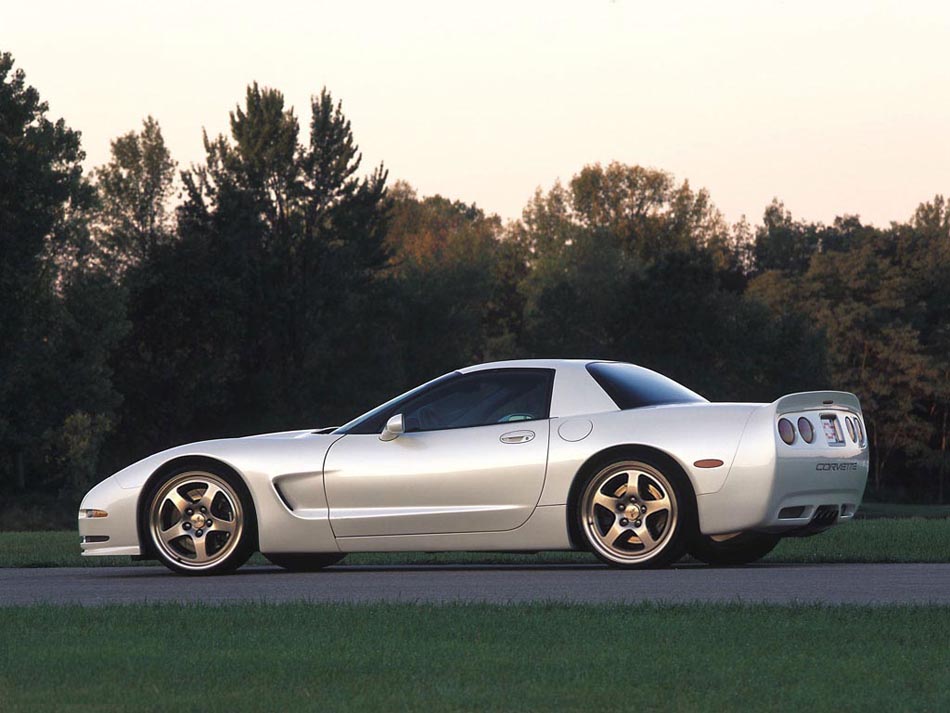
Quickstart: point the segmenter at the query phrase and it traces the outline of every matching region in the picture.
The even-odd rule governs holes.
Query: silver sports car
[[[522,360],[477,365],[441,376],[387,402],[343,426],[193,443],[155,454],[105,479],[85,496],[78,516],[83,555],[125,555],[157,559],[177,573],[216,574],[238,568],[256,550],[281,567],[303,571],[334,564],[350,552],[483,550],[589,550],[611,566],[656,567],[671,564],[687,553],[710,564],[741,564],[765,556],[782,537],[811,535],[855,516],[868,474],[868,446],[859,400],[850,393],[828,391],[790,394],[770,404],[714,403],[656,372],[627,363],[590,360]]]

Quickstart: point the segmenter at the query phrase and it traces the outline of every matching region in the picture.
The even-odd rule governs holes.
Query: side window
[[[553,379],[553,370],[540,369],[477,371],[433,388],[406,403],[402,409],[405,419],[407,432],[440,430],[544,419],[548,417]]]

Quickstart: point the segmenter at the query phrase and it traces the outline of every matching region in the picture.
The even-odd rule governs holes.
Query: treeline
[[[79,133],[48,117],[47,107],[6,53],[0,57],[0,495],[7,503],[45,497],[71,509],[86,486],[145,454],[186,441],[264,431],[339,424],[401,390],[456,367],[485,360],[534,356],[593,357],[628,360],[662,371],[714,400],[772,400],[789,391],[832,387],[855,391],[864,405],[873,454],[872,489],[879,497],[944,501],[950,405],[950,210],[941,197],[921,205],[909,222],[878,229],[849,216],[828,225],[795,221],[778,201],[767,208],[761,225],[727,224],[706,193],[661,171],[615,163],[585,166],[568,183],[535,193],[518,221],[506,223],[469,203],[418,195],[405,183],[390,184],[384,166],[365,168],[342,106],[324,89],[299,118],[278,91],[253,85],[230,115],[230,136],[205,136],[205,158],[180,171],[154,118],[113,141],[110,162],[84,175]]]

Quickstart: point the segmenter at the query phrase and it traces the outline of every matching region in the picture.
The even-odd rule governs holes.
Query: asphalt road
[[[898,603],[950,603],[950,564],[878,564],[774,565],[763,564],[732,568],[711,568],[694,564],[658,571],[616,571],[596,565],[338,566],[316,573],[296,574],[269,567],[247,567],[228,577],[184,577],[158,567],[53,568],[47,569],[0,569],[0,606],[41,603],[94,605],[166,601],[220,603],[241,601],[264,602],[312,601],[317,602],[530,602],[534,601],[624,603],[646,601],[691,602],[806,602],[875,604]]]

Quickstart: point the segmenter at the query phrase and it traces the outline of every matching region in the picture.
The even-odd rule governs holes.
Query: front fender
[[[214,460],[233,470],[244,482],[250,492],[257,517],[259,545],[262,552],[269,553],[310,551],[335,553],[338,549],[330,526],[323,484],[323,465],[327,449],[339,436],[304,431],[233,439],[214,440],[179,446],[148,457],[116,473],[113,477],[120,488],[133,492],[136,501],[153,476],[162,468],[180,459],[199,458]],[[283,483],[297,495],[303,506],[296,508],[278,493],[275,483]]]

